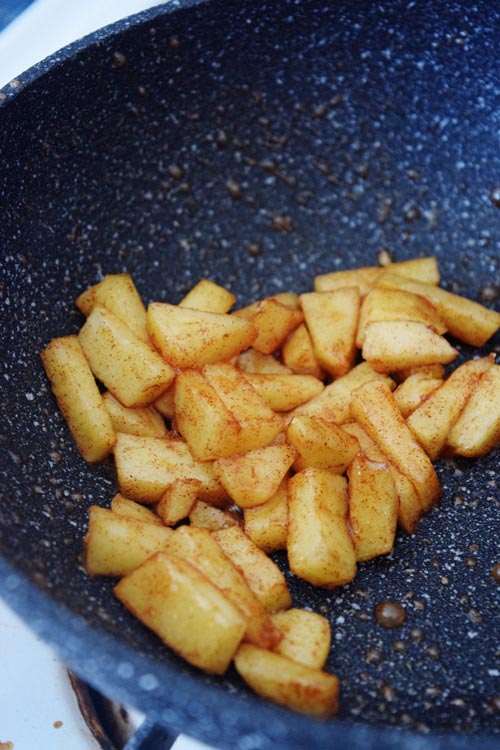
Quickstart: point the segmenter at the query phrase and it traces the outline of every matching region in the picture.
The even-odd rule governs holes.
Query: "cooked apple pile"
[[[480,457],[500,444],[500,368],[492,354],[447,367],[458,356],[453,341],[482,348],[500,327],[500,313],[442,289],[436,258],[427,257],[378,267],[365,267],[316,276],[312,292],[276,294],[231,312],[236,300],[232,292],[205,278],[177,305],[153,301],[146,309],[129,274],[109,275],[79,296],[75,303],[87,319],[78,334],[53,339],[40,355],[56,399],[83,459],[92,463],[113,455],[118,489],[109,507],[91,506],[84,556],[88,574],[120,578],[113,591],[123,604],[186,661],[210,673],[223,674],[231,663],[255,692],[289,708],[323,719],[337,712],[339,680],[324,670],[331,638],[328,620],[316,613],[294,607],[285,577],[269,553],[286,549],[290,571],[311,584],[330,590],[354,579],[358,564],[391,551],[397,529],[414,534],[420,518],[438,502],[440,487],[433,462],[446,455]]]

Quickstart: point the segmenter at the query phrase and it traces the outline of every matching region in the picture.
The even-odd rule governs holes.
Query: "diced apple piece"
[[[319,718],[327,718],[335,714],[338,709],[339,682],[337,677],[288,659],[282,655],[256,647],[250,644],[243,644],[238,650],[234,660],[235,667],[243,679],[257,694],[278,704],[298,712]]]
[[[162,520],[156,513],[145,506],[139,503],[129,499],[117,492],[112,499],[110,506],[111,510],[116,514],[129,517],[139,521],[153,523],[160,526],[164,525]]]
[[[472,394],[478,382],[487,370],[491,368],[493,361],[493,357],[485,357],[468,361],[456,368],[440,387],[431,394],[407,419],[408,426],[432,460],[436,460],[444,449],[449,432]]]
[[[368,294],[382,274],[386,271],[402,276],[421,281],[429,284],[436,285],[440,283],[440,274],[436,258],[431,256],[396,262],[392,262],[384,266],[363,267],[333,272],[316,276],[314,286],[316,291],[326,291],[352,285],[358,286],[362,296]]]
[[[278,348],[290,332],[296,328],[303,320],[302,310],[283,304],[273,297],[269,297],[244,308],[235,311],[233,315],[239,318],[245,319],[252,323],[257,330],[258,334],[252,345],[258,351],[265,354],[270,354]]]
[[[103,400],[107,410],[111,418],[114,430],[118,432],[147,436],[162,437],[167,435],[167,428],[163,417],[151,407],[140,407],[132,408],[123,406],[109,391],[103,394]]]
[[[66,336],[53,339],[41,353],[42,362],[58,406],[65,419],[80,454],[88,462],[102,461],[112,450],[115,442],[115,431],[96,382],[77,336]]]
[[[228,456],[269,445],[283,428],[282,419],[269,408],[246,379],[243,374],[228,364],[205,366],[201,371],[185,370],[177,376],[175,393],[176,427],[187,442],[194,456],[202,461]]]
[[[298,471],[309,466],[327,469],[339,474],[343,474],[359,450],[359,443],[355,438],[347,433],[339,426],[331,422],[326,422],[319,417],[303,415],[297,415],[291,420],[287,428],[287,440],[296,448],[298,455],[293,467]]]
[[[374,322],[403,321],[409,321],[422,323],[438,334],[443,335],[447,330],[446,326],[434,306],[427,298],[405,290],[375,287],[364,299],[361,306],[356,342],[358,347],[362,348],[364,342],[366,326]]]
[[[417,374],[412,374],[394,390],[394,397],[402,415],[405,419],[433,393],[438,388],[443,384],[443,378],[438,378],[422,377]]]
[[[360,306],[360,296],[358,287],[345,287],[334,291],[321,293],[313,292],[302,294],[300,298],[307,326],[310,333],[317,358],[323,368],[331,375],[336,378],[346,374],[353,367],[356,351],[355,342]]]
[[[294,331],[292,331],[284,342],[281,350],[283,362],[290,370],[297,374],[310,375],[322,380],[324,376],[324,371],[320,364],[316,355],[311,337],[305,323],[301,323]]]
[[[398,517],[398,497],[393,477],[386,463],[372,462],[364,454],[359,454],[353,461],[348,469],[349,489],[349,515],[357,561],[364,561],[390,552],[393,547]]]
[[[365,296],[372,289],[378,278],[383,271],[382,267],[372,266],[354,268],[330,272],[323,274],[317,275],[314,280],[314,288],[316,292],[325,292],[332,291],[346,287],[358,287],[361,296]]]
[[[251,589],[246,580],[222,549],[209,530],[190,526],[181,526],[171,536],[168,552],[178,555],[192,564],[212,581],[243,614],[246,621],[245,639],[263,648],[275,648],[281,637],[281,631],[273,623],[270,616]]]
[[[362,362],[354,367],[345,375],[335,380],[326,386],[322,392],[291,412],[290,417],[301,415],[320,417],[326,421],[341,424],[350,419],[350,404],[353,391],[364,383],[373,380],[379,380],[385,382],[391,387],[395,384],[388,375],[377,373],[367,362]]]
[[[128,273],[108,274],[97,284],[84,291],[76,300],[76,305],[84,315],[88,316],[96,305],[101,305],[112,311],[120,319],[142,340],[149,343],[146,327],[146,310],[132,277]]]
[[[282,418],[271,409],[246,379],[244,375],[235,368],[229,365],[222,363],[204,367],[201,373],[215,390],[227,409],[237,420],[239,427],[239,433],[237,443],[231,450],[230,454],[239,453],[269,445],[283,429],[284,425]]]
[[[242,520],[237,511],[231,508],[219,508],[203,501],[197,500],[193,506],[189,515],[189,521],[192,526],[214,530],[235,525],[242,526]]]
[[[147,307],[147,327],[149,335],[154,345],[166,362],[176,368],[199,368],[208,363],[227,361],[252,344],[256,336],[256,330],[251,322],[228,314],[221,314],[192,309],[155,301]]]
[[[262,505],[244,509],[244,531],[257,546],[268,553],[281,549],[286,549],[288,526],[288,507],[287,480],[284,480],[276,492],[267,502]]]
[[[379,446],[371,439],[361,425],[356,422],[344,424],[344,429],[358,439],[361,449],[370,461],[385,464],[393,479],[398,501],[398,524],[408,533],[414,533],[424,510],[420,499],[415,487],[408,477],[395,466],[381,450]]]
[[[220,314],[227,314],[236,301],[236,297],[225,288],[215,283],[208,279],[202,279],[197,283],[179,303],[179,307],[185,307],[198,310]]]
[[[397,371],[394,375],[397,382],[401,383],[411,376],[412,377],[417,377],[425,379],[438,379],[443,380],[446,375],[445,367],[441,364],[434,363],[434,364],[418,366],[414,366]]]
[[[315,377],[309,375],[289,374],[257,374],[249,373],[244,375],[248,381],[265,402],[273,411],[286,412],[291,410],[306,402],[323,391],[324,387],[322,381]]]
[[[200,371],[187,369],[179,373],[176,379],[174,397],[175,424],[176,428],[188,443],[192,454],[198,459],[203,461],[238,452],[240,448],[239,440],[241,428],[236,416],[229,411],[217,392]]]
[[[500,366],[494,363],[480,378],[464,408],[447,437],[447,448],[456,454],[468,457],[477,457],[485,455],[498,446],[500,442]]]
[[[156,512],[166,526],[173,526],[182,520],[188,517],[196,501],[201,484],[200,480],[191,478],[179,478],[167,487],[156,506]]]
[[[122,404],[129,407],[142,407],[150,404],[169,387],[175,376],[175,371],[146,343],[140,338],[119,318],[105,307],[97,305],[93,308],[79,334],[79,340],[93,373]]]
[[[356,559],[354,547],[347,524],[348,514],[347,483],[345,478],[323,469],[308,468],[294,475],[289,481],[289,526],[287,546],[290,569],[299,577],[317,586],[331,588],[345,584],[354,578],[356,571]]]
[[[159,636],[164,643],[193,665],[209,673],[222,674],[226,671],[242,639],[246,628],[246,621],[240,610],[204,575],[186,560],[167,553],[158,553],[126,576],[114,588],[115,595],[134,615]]]
[[[246,508],[261,505],[267,501],[275,494],[295,459],[296,452],[294,447],[285,443],[265,447],[228,457],[220,458],[215,461],[215,468],[224,487],[235,503],[242,508]]]
[[[271,613],[291,607],[291,596],[284,576],[278,567],[244,532],[240,527],[232,526],[212,532],[215,538],[225,552],[247,580],[250,587],[254,592],[267,611]]]
[[[216,475],[213,463],[196,461],[183,441],[171,438],[159,438],[127,435],[118,432],[114,453],[118,483],[121,492],[128,497],[146,504],[158,502],[167,487],[177,479],[197,479],[200,483],[199,498],[217,502],[227,499],[227,495]]]
[[[85,539],[85,568],[90,575],[114,576],[122,576],[142,563],[157,552],[166,549],[172,530],[156,524],[121,515],[113,511],[97,506],[91,506],[89,513],[89,522],[88,529]]]
[[[450,292],[438,286],[406,278],[399,275],[388,272],[380,276],[377,282],[378,285],[391,288],[404,289],[423,296],[430,300],[443,319],[451,335],[464,342],[474,346],[483,346],[500,327],[500,313],[492,310],[472,300]]]
[[[272,354],[264,354],[258,351],[254,347],[250,347],[238,356],[236,364],[239,370],[245,373],[254,374],[290,374],[291,370],[282,363]]]
[[[458,352],[446,339],[422,323],[411,321],[393,321],[370,322],[365,328],[365,333],[362,351],[363,358],[377,371],[388,373],[412,366],[428,365],[433,363],[448,364],[457,356]]]
[[[299,310],[301,309],[300,302],[299,294],[294,292],[281,292],[272,295],[271,298],[288,307],[292,309]]]
[[[402,473],[408,477],[415,487],[424,510],[428,510],[439,498],[441,490],[438,478],[433,465],[428,456],[408,427],[399,410],[393,394],[383,382],[371,381],[358,388],[353,395],[351,406],[352,415],[364,428],[368,434]]]
[[[392,262],[383,267],[387,271],[400,275],[404,277],[417,280],[435,286],[440,283],[440,273],[436,256],[425,256],[410,259],[405,261]]]
[[[282,638],[273,650],[278,653],[292,660],[306,665],[312,668],[322,669],[328,656],[331,642],[331,634],[329,621],[323,616],[313,611],[297,608],[291,609],[277,613],[272,616],[273,623],[282,631]]]

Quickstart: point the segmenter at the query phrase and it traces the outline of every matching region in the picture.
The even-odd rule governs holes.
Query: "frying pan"
[[[112,581],[88,578],[80,557],[90,503],[107,505],[116,488],[111,460],[91,467],[80,459],[51,395],[37,355],[52,337],[76,332],[83,321],[73,302],[79,292],[109,273],[130,271],[144,300],[176,301],[204,275],[232,289],[241,304],[281,290],[310,291],[315,273],[376,263],[382,250],[398,261],[428,253],[438,256],[444,287],[497,307],[500,282],[500,73],[499,69],[500,11],[496,3],[356,2],[214,0],[206,3],[173,3],[119,23],[65,49],[28,72],[0,93],[2,420],[0,574],[2,595],[84,680],[107,695],[146,711],[157,736],[182,731],[221,748],[268,750],[278,748],[499,748],[498,585],[490,571],[499,558],[498,451],[479,461],[440,461],[437,468],[443,487],[442,499],[412,537],[399,534],[391,555],[361,565],[354,583],[330,592],[315,589],[286,573],[295,603],[326,614],[332,624],[333,646],[327,667],[341,676],[341,710],[335,720],[321,722],[298,716],[252,696],[232,671],[224,679],[204,676],[180,661],[112,597]],[[404,603],[407,621],[397,631],[380,628],[373,615],[375,605],[390,598]],[[158,748],[152,732],[141,747]],[[473,353],[461,346],[459,362]],[[499,347],[498,337],[484,351]],[[287,570],[284,555],[275,558]]]

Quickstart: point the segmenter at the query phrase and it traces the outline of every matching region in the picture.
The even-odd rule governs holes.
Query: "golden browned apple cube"
[[[180,373],[177,378],[175,395],[176,417],[176,426],[187,442],[194,456],[200,460],[204,461],[214,458],[229,456],[269,445],[283,428],[283,422],[280,416],[272,411],[246,379],[244,374],[231,365],[223,363],[205,366],[201,371],[186,370]]]
[[[292,307],[282,303],[275,298],[269,297],[244,308],[235,311],[234,316],[250,321],[257,330],[258,334],[253,344],[253,348],[262,353],[269,354],[275,351],[285,339],[289,333],[297,327],[303,320],[303,314],[300,308]]]
[[[401,383],[411,376],[432,379],[444,379],[446,375],[445,367],[441,364],[435,364],[406,368],[393,374],[398,383]]]
[[[119,515],[126,516],[144,522],[153,523],[160,526],[164,526],[162,519],[153,511],[147,507],[124,496],[119,493],[116,493],[111,501],[110,507],[113,512]]]
[[[199,368],[208,363],[227,361],[252,344],[256,336],[256,330],[251,322],[233,315],[215,313],[187,308],[160,302],[153,302],[147,308],[147,329],[151,340],[166,362],[177,368]]]
[[[111,418],[114,430],[117,432],[148,436],[162,437],[167,435],[167,428],[163,417],[154,409],[150,407],[139,407],[133,408],[127,407],[122,404],[108,391],[103,394],[103,400],[107,410]]]
[[[325,292],[353,286],[358,287],[361,297],[367,295],[373,287],[377,279],[383,271],[383,267],[371,266],[366,266],[353,269],[345,269],[317,275],[314,280],[314,288],[316,292]]]
[[[229,495],[238,506],[245,508],[261,505],[267,501],[275,494],[296,458],[296,448],[286,443],[256,449],[245,453],[215,460],[215,467],[221,482]]]
[[[392,320],[370,322],[365,326],[362,353],[363,358],[377,371],[388,373],[410,367],[426,365],[436,363],[447,364],[454,360],[459,352],[443,337],[421,322]]]
[[[242,520],[237,510],[233,508],[221,508],[197,499],[190,512],[189,517],[190,525],[213,530],[235,525],[242,525]]]
[[[156,512],[166,526],[173,526],[182,520],[188,517],[196,501],[201,484],[200,479],[190,478],[179,478],[167,487],[156,506]]]
[[[250,644],[242,644],[235,656],[234,663],[237,670],[243,679],[258,695],[297,712],[324,719],[334,715],[338,709],[339,680],[336,676],[291,660],[277,653],[259,648]]]
[[[262,399],[273,411],[282,412],[287,412],[306,402],[323,391],[324,387],[323,382],[317,378],[310,375],[291,374],[274,374],[246,373],[245,377]]]
[[[162,641],[190,663],[209,673],[222,674],[226,671],[245,633],[246,621],[242,613],[205,575],[184,559],[168,553],[158,553],[126,576],[116,585],[114,591],[119,600],[139,619],[159,636]]]
[[[420,499],[414,485],[409,478],[396,467],[369,436],[357,421],[344,424],[344,429],[358,439],[362,451],[367,457],[371,461],[385,465],[393,480],[398,500],[398,524],[408,533],[414,533],[424,510]]]
[[[279,642],[281,635],[279,628],[273,624],[270,616],[249,586],[247,581],[224,552],[209,530],[190,526],[180,526],[171,536],[169,551],[187,560],[211,580],[242,613],[246,621],[245,639],[264,648],[272,648]]]
[[[291,596],[284,576],[278,567],[244,532],[239,526],[233,526],[211,532],[224,551],[248,581],[250,587],[254,592],[267,611],[271,613],[291,607]]]
[[[249,347],[248,349],[240,353],[236,361],[236,365],[238,369],[245,373],[266,374],[291,374],[291,369],[287,367],[282,363],[272,354],[264,354],[258,351],[254,347]]]
[[[262,505],[244,509],[244,530],[248,537],[260,548],[268,553],[281,549],[286,549],[288,529],[288,499],[287,480],[285,479],[281,484],[276,492],[267,502]]]
[[[273,650],[290,659],[316,669],[322,669],[329,654],[331,641],[331,634],[329,621],[323,616],[313,611],[297,608],[291,609],[276,613],[272,617],[273,623],[282,631],[282,637]]]
[[[350,410],[350,404],[353,391],[364,383],[373,380],[380,380],[387,383],[389,387],[394,387],[394,382],[387,374],[377,373],[367,362],[362,362],[354,367],[345,375],[335,380],[326,386],[322,392],[294,410],[289,416],[303,415],[319,417],[326,421],[341,424],[351,419]]]
[[[297,450],[298,456],[294,463],[294,468],[298,471],[309,466],[327,469],[339,474],[343,474],[359,450],[359,444],[356,438],[344,431],[342,427],[332,422],[327,422],[320,417],[303,415],[298,415],[293,417],[287,428],[287,439]]]
[[[145,342],[134,333],[124,322],[105,307],[97,305],[93,308],[79,334],[79,340],[94,374],[123,405],[130,407],[142,407],[150,404],[169,387],[175,376],[175,371]]]
[[[347,483],[345,478],[323,469],[308,468],[294,475],[289,481],[289,522],[287,548],[290,569],[298,576],[317,586],[331,588],[345,584],[354,578],[356,571],[356,559],[354,547],[348,528],[348,506]]]
[[[282,430],[284,425],[282,418],[271,409],[246,379],[244,375],[234,367],[222,363],[203,367],[202,374],[214,389],[224,405],[237,421],[239,426],[238,449],[234,445],[229,455],[259,448],[270,444]]]
[[[440,273],[436,256],[425,256],[409,259],[405,261],[392,262],[384,266],[384,269],[402,276],[420,281],[432,285],[438,285],[440,282]]]
[[[207,499],[216,502],[227,499],[227,495],[216,475],[213,462],[200,462],[194,459],[187,445],[183,441],[169,437],[161,438],[128,435],[124,433],[118,433],[114,450],[115,464],[120,492],[131,499],[146,503],[155,503],[161,498],[167,487],[177,479],[197,479],[200,483],[198,495],[202,499]]]
[[[213,386],[208,381],[201,371],[188,369],[179,373],[176,379],[174,398],[175,424],[176,428],[188,443],[192,453],[197,459],[204,461],[239,452],[239,437],[241,430],[237,417],[228,409]]]
[[[447,437],[447,448],[456,454],[469,457],[477,457],[485,455],[498,446],[500,442],[500,366],[494,363],[481,377],[464,408]]]
[[[293,372],[299,374],[310,375],[322,380],[324,377],[324,371],[320,364],[316,355],[311,337],[305,323],[302,323],[293,331],[289,335],[283,343],[281,351],[283,362]]]
[[[180,302],[178,306],[221,314],[227,313],[235,303],[236,299],[234,295],[225,288],[215,283],[208,279],[202,279],[196,284]]]
[[[374,462],[367,458],[365,454],[360,453],[353,461],[348,469],[349,489],[349,516],[357,561],[364,561],[390,552],[394,543],[398,517],[398,497],[393,477],[386,463]]]
[[[437,260],[434,255],[397,262],[392,262],[384,266],[369,266],[332,272],[316,276],[314,284],[316,291],[326,291],[352,285],[358,286],[362,296],[368,294],[384,271],[388,270],[392,273],[435,285],[439,284],[440,276]]]
[[[403,277],[398,274],[387,272],[378,279],[377,284],[381,286],[406,290],[423,296],[430,300],[444,321],[450,334],[458,339],[474,346],[483,346],[500,327],[500,313],[490,309],[472,300],[450,292],[438,286]]]
[[[92,575],[113,576],[122,576],[135,568],[158,551],[166,549],[172,530],[154,523],[146,522],[122,515],[98,506],[91,506],[89,513],[89,522],[88,529],[85,539],[85,566],[88,573]]]
[[[394,391],[394,397],[402,415],[405,419],[437,389],[443,384],[443,378],[439,378],[423,377],[416,373],[408,376]]]
[[[59,408],[65,419],[79,452],[86,461],[93,462],[102,460],[112,451],[115,441],[115,433],[112,422],[77,336],[67,336],[53,339],[41,354],[41,359]]]
[[[436,460],[442,452],[445,446],[448,434],[474,390],[478,382],[487,370],[491,368],[493,361],[493,357],[484,357],[468,361],[456,368],[440,387],[433,392],[407,419],[408,426],[432,460]]]
[[[439,334],[446,333],[447,327],[434,306],[427,298],[402,289],[394,289],[379,287],[375,287],[364,299],[361,306],[356,342],[358,347],[362,348],[364,342],[366,326],[373,322],[404,321],[420,322]]]
[[[152,407],[165,418],[171,420],[174,418],[175,414],[174,400],[175,384],[175,379],[170,387],[165,391],[152,403]]]
[[[418,494],[423,508],[427,510],[436,502],[440,495],[441,489],[435,469],[428,456],[410,430],[400,412],[392,392],[384,382],[370,381],[357,389],[353,395],[351,403],[351,413],[397,468],[410,479]]]
[[[84,291],[76,300],[76,305],[84,315],[88,316],[96,305],[101,305],[109,309],[129,327],[141,339],[148,342],[148,337],[146,329],[146,310],[132,277],[128,273],[108,274],[97,284]]]
[[[345,375],[352,367],[355,361],[356,349],[355,343],[360,307],[360,296],[358,287],[346,287],[331,291],[319,293],[313,292],[302,294],[300,298],[306,322],[313,344],[316,356],[324,370],[335,378]]]

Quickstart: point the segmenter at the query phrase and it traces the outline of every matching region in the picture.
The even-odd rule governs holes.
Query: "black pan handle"
[[[122,750],[169,750],[172,746],[177,738],[164,729],[157,726],[154,721],[146,717],[142,724],[134,734],[127,742]]]

